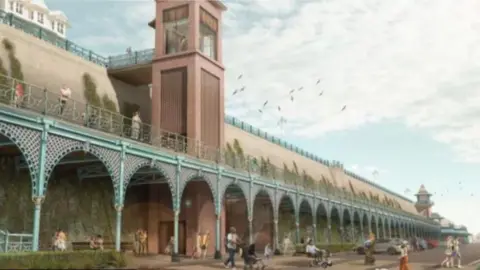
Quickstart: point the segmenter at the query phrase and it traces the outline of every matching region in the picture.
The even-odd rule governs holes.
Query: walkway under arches
[[[252,226],[254,235],[253,236],[256,246],[257,250],[264,250],[265,246],[269,243],[271,248],[274,246],[274,228],[273,203],[269,195],[266,190],[261,189],[255,196],[253,204],[253,222]]]

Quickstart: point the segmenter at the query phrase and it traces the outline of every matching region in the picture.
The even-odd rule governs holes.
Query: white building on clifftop
[[[44,29],[54,33],[60,37],[66,38],[66,31],[69,26],[68,19],[62,11],[51,11],[47,6],[43,0],[0,0],[0,10],[13,15],[24,20],[37,25]]]

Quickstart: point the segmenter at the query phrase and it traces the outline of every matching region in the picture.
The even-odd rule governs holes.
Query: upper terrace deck
[[[154,49],[149,49],[116,56],[106,57],[97,54],[90,50],[85,49],[68,40],[62,39],[47,30],[41,28],[11,14],[0,11],[0,21],[5,24],[27,33],[43,40],[57,47],[67,51],[86,60],[108,69],[110,75],[114,77],[121,77],[129,81],[134,84],[139,84],[151,80],[151,70],[150,66],[154,55]],[[264,139],[298,154],[327,166],[332,167],[337,167],[341,164],[336,161],[328,161],[295,146],[283,140],[271,135],[240,120],[230,116],[226,116],[225,122],[241,129],[251,134]],[[411,202],[408,198],[387,189],[353,173],[347,170],[343,170],[346,174],[396,197]]]

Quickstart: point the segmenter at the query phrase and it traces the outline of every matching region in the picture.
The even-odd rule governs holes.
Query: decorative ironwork
[[[115,196],[118,197],[119,172],[120,156],[120,152],[104,148],[99,146],[87,144],[84,142],[71,139],[53,134],[50,134],[47,142],[47,155],[45,167],[45,178],[43,191],[46,192],[48,185],[50,175],[55,167],[66,155],[79,151],[86,151],[100,160],[106,168],[112,180]]]
[[[30,173],[32,184],[32,197],[37,191],[37,178],[39,165],[40,151],[41,131],[30,129],[24,127],[3,122],[0,122],[0,134],[6,137],[11,141],[19,148],[27,163]]]
[[[41,113],[45,115],[83,126],[100,132],[122,137],[133,145],[138,144],[149,144],[155,147],[193,157],[204,161],[220,163],[225,166],[243,173],[251,173],[251,164],[252,158],[246,157],[244,162],[236,162],[233,166],[227,163],[228,159],[224,149],[212,148],[198,141],[176,134],[158,129],[143,123],[136,132],[132,132],[134,127],[130,126],[131,120],[119,114],[73,100],[68,101],[64,111],[60,113],[59,95],[22,81],[18,81],[9,77],[0,77],[6,79],[6,85],[0,85],[0,102],[12,106]],[[96,147],[98,153],[110,161],[112,165],[108,167],[112,174],[112,179],[116,186],[119,180],[119,166],[112,166],[119,164],[121,154],[114,151]],[[303,192],[311,192],[315,194],[319,192],[328,196],[332,196],[332,191],[327,192],[326,188],[321,185],[305,188],[302,176],[294,176],[298,178],[290,186]],[[333,193],[334,197],[342,196],[342,202],[351,205],[360,205],[370,209],[379,206],[370,204],[353,196],[346,196],[341,192],[337,190]],[[432,224],[428,219],[388,206],[388,211],[397,215],[401,218],[410,217]],[[276,174],[273,180],[281,183],[285,186],[286,181],[283,169],[272,167]],[[22,97],[15,96],[15,86],[20,83],[26,88]],[[33,147],[39,147],[38,140],[28,139]],[[32,165],[36,165],[38,158],[30,158]],[[53,168],[51,162],[47,168],[50,174]],[[248,194],[248,189],[244,189],[244,194]],[[26,136],[14,136],[21,139]]]
[[[200,170],[195,170],[188,168],[182,167],[182,169],[180,175],[180,179],[178,195],[180,199],[182,196],[188,183],[193,180],[200,179],[202,180],[208,185],[211,192],[213,202],[215,203],[215,199],[217,195],[216,182],[216,177],[210,173],[206,173]],[[216,204],[215,207],[217,207]]]
[[[221,182],[219,184],[219,188],[218,192],[222,203],[225,199],[227,188],[231,186],[238,187],[242,192],[242,194],[246,201],[247,209],[247,214],[251,216],[252,210],[250,204],[249,196],[250,192],[250,187],[248,183],[247,182],[239,181],[235,182],[235,179],[230,177],[223,177]]]
[[[33,236],[30,234],[24,234],[10,233],[7,231],[0,230],[0,253],[15,252],[21,252],[32,251],[32,244]]]
[[[123,178],[124,191],[126,191],[130,183],[133,176],[142,168],[149,167],[156,170],[164,177],[166,181],[169,186],[171,193],[173,199],[176,195],[175,188],[175,173],[176,167],[170,164],[163,164],[155,160],[149,160],[149,159],[130,154],[126,154],[124,162],[125,166],[124,171],[124,180]]]

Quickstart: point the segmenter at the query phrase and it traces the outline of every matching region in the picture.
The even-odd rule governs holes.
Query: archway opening
[[[52,244],[52,236],[57,229],[64,230],[68,237],[68,250],[78,244],[84,245],[92,235],[101,235],[108,249],[115,240],[115,233],[116,213],[114,207],[115,198],[111,175],[105,164],[96,156],[91,153],[82,151],[75,151],[66,155],[57,162],[48,179],[45,192],[45,201],[42,207],[42,216],[40,226],[40,249],[50,248]]]
[[[206,236],[205,242],[207,255],[213,255],[215,251],[215,238],[216,216],[215,206],[211,188],[203,177],[197,177],[190,180],[183,191],[181,201],[181,213],[180,217],[182,221],[179,224],[179,254],[192,254],[197,245],[200,247],[204,243],[197,243],[197,236],[200,234],[202,242]]]
[[[395,222],[394,223],[394,236],[392,237],[396,238],[400,238],[400,233],[399,235],[400,229],[400,225],[398,221],[397,221]]]
[[[350,211],[348,209],[344,209],[343,214],[343,225],[340,230],[342,243],[349,243],[353,242],[354,235],[353,231],[354,227],[353,221],[350,215]]]
[[[340,230],[342,225],[341,223],[339,210],[334,206],[331,209],[330,215],[331,225],[331,231],[330,229],[331,234],[330,239],[330,243],[335,244],[339,244],[342,242]]]
[[[272,249],[274,245],[274,234],[273,211],[273,205],[269,195],[265,190],[260,190],[256,195],[254,200],[253,207],[253,223],[254,239],[256,246],[257,250],[263,250],[268,243]]]
[[[279,214],[278,228],[279,232],[279,238],[282,239],[289,238],[292,242],[296,242],[295,233],[296,235],[296,227],[295,220],[296,222],[295,214],[295,210],[293,201],[291,197],[285,194],[280,200],[279,209],[278,216]]]
[[[225,235],[227,234],[230,227],[236,228],[237,234],[245,243],[249,243],[249,239],[248,212],[247,205],[246,196],[240,187],[236,184],[230,184],[226,189],[224,196],[224,205],[225,217],[226,230]]]
[[[373,215],[371,217],[371,231],[368,233],[374,233],[375,237],[378,238],[378,232],[377,221],[377,217]]]
[[[163,253],[167,245],[169,240],[173,235],[174,216],[171,191],[167,176],[165,175],[157,168],[149,166],[145,166],[138,169],[131,178],[125,191],[122,225],[122,242],[132,242],[138,229],[147,231],[147,252],[154,254]],[[184,232],[184,229],[180,226],[179,233]],[[185,248],[179,245],[179,251]],[[180,225],[184,219],[180,218]]]
[[[395,238],[395,221],[391,219],[389,223],[390,231],[390,236],[391,238]]]
[[[361,224],[361,219],[360,215],[358,211],[354,211],[353,219],[354,229],[353,242],[356,243],[362,243],[363,241],[362,237]]]
[[[362,219],[362,224],[363,230],[361,235],[363,240],[368,239],[368,234],[370,233],[369,228],[369,222],[368,215],[365,213],[364,212]]]
[[[0,134],[0,230],[7,231],[14,233],[20,233],[31,234],[33,226],[33,211],[34,205],[31,200],[32,192],[32,181],[29,168],[24,155],[14,142],[5,136]],[[4,235],[0,234],[0,244],[3,250],[4,240]],[[9,239],[11,240],[18,241],[18,239]]]
[[[319,203],[317,207],[316,220],[317,218],[316,224],[317,222],[317,243],[328,243],[328,230],[327,226],[328,218],[328,214],[327,209],[323,203]]]
[[[378,217],[378,238],[381,239],[385,239],[386,237],[384,233],[384,222],[382,217]]]
[[[313,231],[313,212],[311,206],[308,201],[304,200],[300,203],[299,210],[299,226],[301,242],[305,243],[306,240],[309,240],[314,238]]]

